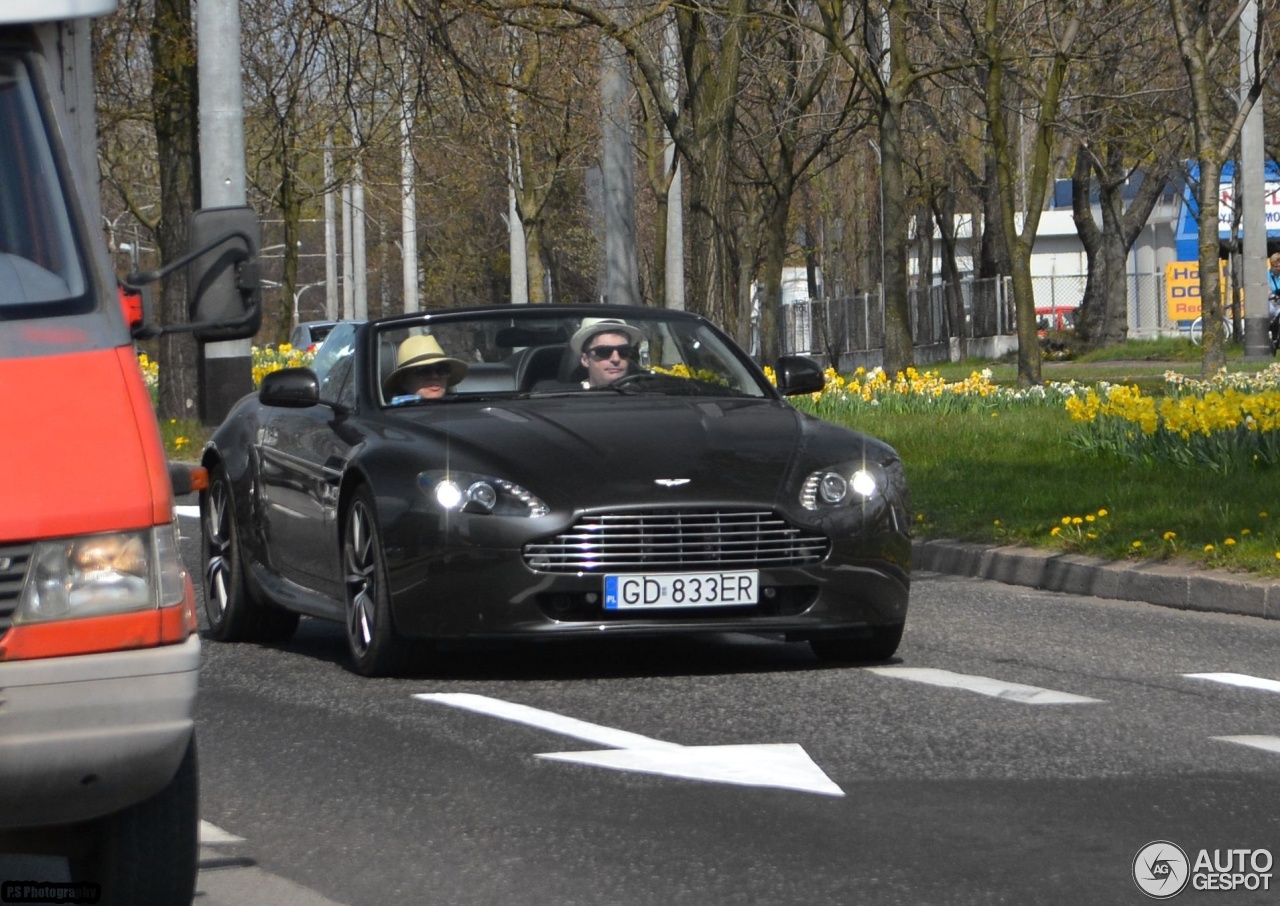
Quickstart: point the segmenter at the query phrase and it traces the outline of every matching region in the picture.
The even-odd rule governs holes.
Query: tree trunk
[[[155,234],[161,262],[169,262],[186,253],[188,223],[198,197],[198,133],[196,61],[190,0],[155,0],[151,34],[153,122],[156,136],[160,183],[160,213]],[[164,336],[159,342],[158,361],[160,378],[157,413],[161,419],[193,419],[199,416],[197,373],[200,350],[190,333]],[[188,322],[186,272],[180,268],[158,285],[160,324],[170,326]]]
[[[782,336],[785,331],[786,314],[782,302],[781,284],[787,249],[787,224],[790,205],[790,198],[770,198],[767,203],[771,205],[764,226],[762,241],[760,267],[757,278],[759,284],[761,341],[760,360],[764,362],[773,362],[782,352]]]
[[[908,289],[908,268],[909,238],[907,224],[907,203],[901,144],[901,118],[904,102],[891,91],[885,94],[881,104],[879,121],[881,142],[880,149],[884,259],[882,282],[884,297],[885,329],[884,372],[892,377],[914,365],[914,350],[910,319],[910,305]]]
[[[1219,186],[1222,164],[1215,154],[1202,152],[1200,159],[1200,181],[1196,191],[1199,213],[1198,259],[1199,265],[1202,330],[1202,377],[1210,378],[1226,365],[1226,340],[1223,324],[1223,304],[1219,274],[1220,244],[1218,227],[1219,215]]]
[[[528,277],[528,302],[535,304],[548,302],[546,287],[546,270],[542,257],[542,246],[540,222],[534,221],[525,223],[527,269]]]

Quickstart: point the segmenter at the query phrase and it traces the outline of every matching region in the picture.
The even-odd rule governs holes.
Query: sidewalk
[[[911,563],[915,569],[990,580],[1051,591],[1147,603],[1179,609],[1234,614],[1280,620],[1280,582],[1257,579],[1219,570],[1202,570],[1149,561],[1114,561],[1025,547],[997,547],[943,540],[914,541]]]

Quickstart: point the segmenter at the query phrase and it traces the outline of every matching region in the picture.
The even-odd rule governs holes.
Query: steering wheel
[[[638,383],[643,379],[648,379],[654,377],[653,373],[645,371],[632,374],[625,375],[607,385],[610,389],[620,389],[625,386]]]

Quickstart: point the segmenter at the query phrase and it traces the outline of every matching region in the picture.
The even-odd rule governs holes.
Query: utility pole
[[[197,69],[199,86],[200,204],[202,208],[233,207],[246,205],[246,177],[240,54],[241,38],[239,0],[207,1],[197,3]],[[220,424],[238,399],[253,389],[250,339],[206,343],[199,363],[198,382],[201,420],[208,425]]]
[[[401,232],[402,254],[403,312],[415,312],[420,309],[416,212],[416,196],[414,184],[415,168],[412,146],[413,111],[406,91],[402,101],[401,120],[402,142],[401,154],[402,217]]]
[[[607,302],[618,304],[640,304],[635,222],[634,179],[632,160],[630,94],[625,59],[619,48],[608,38],[603,38],[601,83],[603,130],[602,166],[605,228],[605,277],[604,294]]]
[[[664,295],[666,308],[685,310],[684,277],[684,246],[682,174],[673,136],[669,136],[664,151],[664,167],[671,180],[667,195],[667,214],[664,271]],[[664,30],[662,53],[666,90],[674,103],[679,95],[679,51],[677,27],[674,9],[668,15]]]
[[[340,312],[337,255],[337,237],[335,193],[335,174],[333,154],[333,130],[330,129],[327,134],[323,157],[324,177],[326,189],[324,197],[324,216],[326,295],[325,310],[327,320],[337,320]]]
[[[1265,162],[1263,101],[1260,97],[1250,110],[1241,131],[1240,179],[1243,231],[1243,309],[1245,359],[1256,361],[1272,359],[1268,328],[1267,255],[1267,228],[1265,212]],[[1257,0],[1249,0],[1242,13],[1239,25],[1239,55],[1240,102],[1245,103],[1257,77],[1259,44]]]

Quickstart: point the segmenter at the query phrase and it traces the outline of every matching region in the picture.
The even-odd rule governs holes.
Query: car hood
[[[784,497],[793,499],[797,483],[788,476],[827,456],[832,462],[864,454],[872,444],[881,458],[893,458],[892,450],[868,437],[804,416],[784,403],[771,400],[717,400],[599,394],[444,406],[414,413],[408,417],[437,444],[446,444],[451,468],[484,472],[519,483],[553,506],[583,508],[633,502],[697,504],[716,501],[776,505]]]

